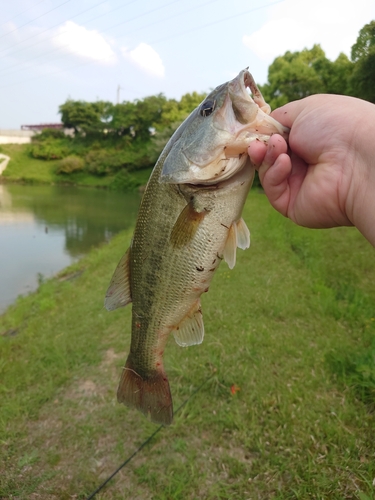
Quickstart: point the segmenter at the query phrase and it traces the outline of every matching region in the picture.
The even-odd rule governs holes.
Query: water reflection
[[[93,247],[109,239],[119,231],[133,226],[139,206],[140,196],[136,194],[120,193],[103,190],[67,187],[44,186],[0,185],[0,310],[4,310],[17,296],[36,288],[38,275],[51,276],[86,253]]]

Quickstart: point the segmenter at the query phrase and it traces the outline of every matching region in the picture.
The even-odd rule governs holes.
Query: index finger
[[[299,100],[293,101],[281,107],[276,109],[270,115],[283,125],[291,128],[298,117],[304,118],[308,115],[316,117],[322,115],[329,109],[331,114],[331,109],[333,104],[342,106],[342,96],[322,94],[314,94]]]
[[[283,125],[289,128],[291,128],[294,122],[297,117],[302,111],[306,105],[303,98],[302,100],[294,101],[272,111],[271,116],[281,123]]]

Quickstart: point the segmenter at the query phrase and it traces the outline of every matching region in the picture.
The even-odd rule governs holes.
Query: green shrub
[[[85,159],[86,167],[86,171],[93,175],[97,175],[101,176],[110,174],[122,168],[124,164],[121,152],[118,152],[110,150],[98,149],[100,150],[92,150],[86,154]]]
[[[46,128],[42,130],[42,132],[34,136],[32,139],[33,142],[37,142],[52,138],[55,139],[62,139],[66,137],[63,130],[61,129],[50,128]]]
[[[59,141],[53,138],[49,138],[44,140],[40,142],[34,142],[30,147],[29,152],[32,157],[45,160],[55,160],[64,158],[67,154],[67,150],[66,146]]]
[[[90,150],[94,150],[97,151],[101,149],[103,147],[101,143],[99,142],[101,141],[96,140],[94,141],[90,144]]]
[[[116,175],[111,183],[109,184],[109,188],[114,190],[121,191],[134,191],[139,188],[141,184],[137,179],[124,169],[121,169]]]
[[[71,155],[63,159],[58,163],[56,171],[57,174],[70,174],[74,172],[78,172],[83,170],[84,168],[85,163],[83,159],[73,155]]]

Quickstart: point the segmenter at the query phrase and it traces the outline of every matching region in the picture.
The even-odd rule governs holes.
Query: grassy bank
[[[69,184],[74,185],[117,189],[126,188],[125,184],[129,184],[129,189],[146,184],[151,170],[147,169],[133,172],[125,179],[118,178],[114,175],[98,176],[89,174],[85,172],[79,172],[66,175],[58,175],[56,171],[59,160],[49,160],[49,161],[33,158],[28,154],[28,145],[8,144],[0,146],[0,152],[10,156],[11,160],[0,178],[5,182],[20,182],[32,184]]]
[[[279,499],[373,499],[375,471],[375,289],[374,249],[351,227],[319,232],[298,228],[274,212],[263,195],[251,193],[243,214],[252,232],[252,247],[246,252],[238,251],[238,263],[232,272],[223,262],[202,302],[206,333],[203,345],[182,349],[170,339],[164,356],[176,408],[191,396],[172,426],[164,430],[95,498],[102,499]],[[138,413],[116,403],[115,390],[130,342],[130,307],[110,313],[103,309],[103,296],[117,262],[129,244],[131,233],[123,233],[50,281],[45,282],[35,294],[22,298],[0,318],[1,378],[0,431],[1,435],[0,498],[55,499],[85,498],[157,428]],[[192,397],[194,390],[212,374],[212,378]]]

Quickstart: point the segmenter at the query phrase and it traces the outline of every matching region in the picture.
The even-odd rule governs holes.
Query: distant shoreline
[[[93,188],[110,189],[119,191],[130,192],[142,191],[147,182],[152,170],[151,168],[131,171],[130,173],[126,172],[124,182],[121,182],[121,176],[115,175],[96,176],[85,172],[80,172],[61,175],[56,173],[58,160],[45,160],[34,158],[29,155],[27,145],[19,144],[4,144],[0,146],[0,184],[10,183],[43,185],[44,184],[64,186],[89,187]]]

